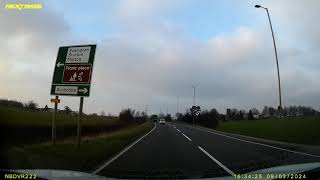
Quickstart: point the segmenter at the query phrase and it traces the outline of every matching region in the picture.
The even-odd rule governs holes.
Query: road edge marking
[[[190,141],[192,141],[188,136],[183,133],[182,134],[183,136]]]
[[[131,148],[141,140],[152,132],[153,132],[157,125],[156,124],[155,122],[154,125],[153,129],[152,129],[147,133],[132,143],[128,146],[115,156],[111,158],[111,159],[106,162],[101,166],[94,171],[93,170],[92,174],[96,174],[106,167],[123,154]]]
[[[193,127],[188,125],[184,125],[190,127],[206,132],[222,136],[233,139],[244,142],[253,144],[267,147],[280,150],[289,152],[302,155],[313,157],[320,158],[320,155],[316,155],[302,152],[292,150],[279,147],[277,147],[275,146],[262,143],[255,142],[238,138],[230,136],[230,135],[221,134],[213,131],[198,127]]]
[[[224,165],[219,161],[216,159],[206,151],[200,146],[198,146],[198,150],[199,149],[205,154],[212,160],[222,168],[228,173],[232,176],[234,177],[235,175],[235,173],[229,169],[229,168]]]

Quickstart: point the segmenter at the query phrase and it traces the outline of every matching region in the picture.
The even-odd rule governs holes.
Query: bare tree
[[[68,106],[66,106],[65,105],[64,110],[66,114],[70,114],[72,111],[70,107]]]
[[[102,110],[100,114],[102,116],[106,116],[106,114],[104,110]]]
[[[30,110],[36,110],[38,108],[38,104],[31,100],[32,101],[27,102],[25,105],[26,108]]]

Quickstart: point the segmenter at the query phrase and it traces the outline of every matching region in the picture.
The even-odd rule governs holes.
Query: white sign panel
[[[84,47],[72,47],[68,48],[67,56],[66,59],[65,63],[88,63],[89,59],[90,52],[91,48],[91,46],[86,46]]]
[[[76,95],[78,92],[78,86],[56,86],[55,89],[55,93],[58,94],[65,94]]]

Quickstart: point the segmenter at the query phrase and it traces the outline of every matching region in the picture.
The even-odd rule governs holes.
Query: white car
[[[165,119],[160,119],[159,122],[161,124],[165,124]]]

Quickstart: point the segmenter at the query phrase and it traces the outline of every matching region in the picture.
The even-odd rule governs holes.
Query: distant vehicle
[[[158,116],[154,114],[150,116],[150,119],[154,122],[158,122]]]
[[[165,119],[160,119],[159,122],[161,124],[165,124]]]

